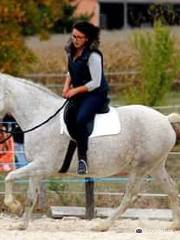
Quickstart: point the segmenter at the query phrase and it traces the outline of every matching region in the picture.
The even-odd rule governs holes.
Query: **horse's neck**
[[[52,95],[45,91],[32,85],[32,87],[30,84],[12,79],[13,80],[9,80],[8,87],[8,104],[9,104],[8,108],[11,113],[15,118],[19,124],[22,128],[22,129],[26,129],[38,124],[45,120],[51,115],[60,107],[63,102],[63,100],[59,98],[59,99],[52,94]]]

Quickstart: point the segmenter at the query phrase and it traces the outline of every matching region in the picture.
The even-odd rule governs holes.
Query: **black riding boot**
[[[71,140],[70,139],[66,154],[64,160],[64,162],[60,170],[59,171],[60,173],[64,173],[67,172],[70,166],[71,161],[77,145],[75,141]]]

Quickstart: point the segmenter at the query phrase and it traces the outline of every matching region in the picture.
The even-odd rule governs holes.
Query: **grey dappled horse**
[[[139,105],[122,106],[116,109],[121,123],[121,131],[119,134],[100,137],[90,138],[88,156],[89,172],[89,176],[96,177],[103,177],[117,175],[125,169],[125,167],[130,167],[129,176],[125,194],[120,205],[114,213],[110,217],[105,220],[101,220],[99,225],[94,228],[97,230],[105,231],[112,225],[113,221],[119,217],[127,208],[131,203],[135,201],[140,190],[140,186],[143,179],[147,174],[155,177],[169,197],[174,219],[174,228],[180,229],[180,210],[177,190],[174,182],[170,177],[165,168],[165,163],[169,152],[176,142],[176,131],[180,131],[180,114],[173,114],[166,116],[151,108]],[[60,135],[60,124],[59,117],[55,116],[50,122],[31,132],[25,134],[25,151],[29,164],[19,169],[11,171],[5,178],[5,203],[13,212],[22,210],[21,204],[17,201],[13,195],[13,182],[18,179],[25,178],[29,178],[28,199],[23,216],[21,225],[16,226],[20,229],[26,229],[28,225],[32,210],[38,197],[41,179],[58,172],[62,165],[64,157],[69,140],[66,135]],[[23,130],[28,129],[37,125],[56,112],[59,107],[64,103],[64,100],[47,89],[29,81],[4,74],[0,74],[0,112],[2,117],[7,112],[11,112]],[[76,170],[72,165],[68,173],[71,175],[76,175]],[[172,128],[171,121],[177,128]],[[77,161],[76,156],[73,161]]]

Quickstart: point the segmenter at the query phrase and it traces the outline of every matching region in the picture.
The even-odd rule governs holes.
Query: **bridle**
[[[21,131],[10,131],[2,129],[0,129],[1,132],[10,133],[10,135],[6,138],[4,140],[0,141],[0,145],[1,144],[5,142],[14,134],[22,133],[24,134],[32,131],[42,126],[51,120],[62,110],[69,100],[67,98],[66,100],[60,108],[52,115],[46,119],[46,120],[35,126],[26,130],[19,132]]]

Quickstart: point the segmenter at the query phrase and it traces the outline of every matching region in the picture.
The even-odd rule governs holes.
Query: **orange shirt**
[[[1,144],[0,145],[0,171],[9,171],[15,169],[14,160],[14,142],[12,137],[10,137],[7,141]],[[0,141],[1,141],[6,138],[7,138],[8,135],[5,133],[4,132],[0,132]]]

